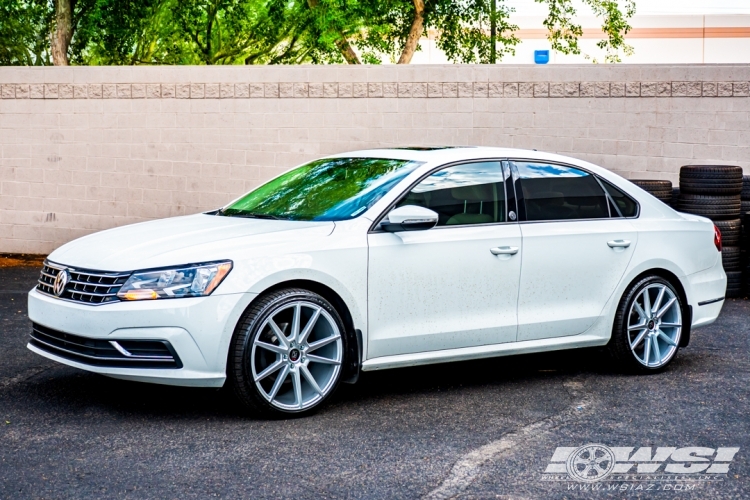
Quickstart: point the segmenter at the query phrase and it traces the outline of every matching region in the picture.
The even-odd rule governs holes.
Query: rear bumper
[[[718,317],[724,304],[727,282],[727,278],[722,266],[722,261],[720,257],[714,266],[708,269],[685,277],[685,287],[689,303],[692,308],[692,329],[712,324]]]
[[[84,370],[129,380],[184,386],[219,387],[224,384],[228,349],[237,321],[256,294],[235,294],[183,299],[125,302],[94,306],[66,301],[40,294],[34,289],[28,295],[29,317],[33,323],[58,331],[97,341],[140,340],[164,341],[175,351],[182,368],[164,368],[116,366],[102,366],[98,361],[77,357],[33,341],[28,344],[29,350],[55,361]]]

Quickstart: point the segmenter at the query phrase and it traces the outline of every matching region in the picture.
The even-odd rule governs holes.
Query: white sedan
[[[722,309],[727,280],[722,267],[720,231],[706,218],[679,213],[624,179],[600,167],[572,158],[526,150],[463,147],[381,149],[334,155],[292,169],[220,209],[206,213],[147,222],[100,232],[68,243],[50,254],[35,288],[29,294],[29,315],[34,327],[27,347],[40,355],[74,367],[123,379],[186,386],[219,387],[228,382],[249,409],[269,416],[313,411],[329,398],[340,382],[355,382],[362,371],[591,346],[607,346],[617,363],[630,371],[653,372],[664,368],[689,340],[691,329],[714,322]]]

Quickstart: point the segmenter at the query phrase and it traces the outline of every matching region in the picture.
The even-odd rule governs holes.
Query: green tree
[[[621,62],[620,51],[627,55],[632,55],[634,49],[626,43],[625,37],[632,27],[627,22],[635,13],[635,0],[583,0],[602,21],[602,31],[607,38],[597,42],[597,46],[605,52],[604,61],[610,63]],[[573,21],[577,13],[572,4],[572,0],[534,0],[538,3],[547,4],[549,8],[549,13],[543,24],[548,30],[547,37],[553,49],[564,54],[581,54],[578,40],[583,32],[582,27]]]
[[[30,66],[51,64],[49,34],[53,23],[52,19],[54,12],[50,4],[45,0],[38,0],[14,1],[0,0],[0,65],[25,65]]]
[[[515,50],[517,26],[511,23],[513,10],[502,0],[0,0],[0,63],[5,64],[152,64],[220,64],[379,63],[384,59],[403,64],[410,64],[423,36],[435,33],[437,45],[451,61],[466,63],[492,63]],[[635,11],[634,0],[583,0],[602,20],[602,29],[607,37],[598,44],[606,53],[604,62],[619,62],[621,53],[633,53],[624,38],[630,29],[628,21]],[[568,54],[580,54],[578,42],[583,30],[575,21],[576,12],[570,0],[535,0],[548,6],[549,14],[544,22],[553,50]]]

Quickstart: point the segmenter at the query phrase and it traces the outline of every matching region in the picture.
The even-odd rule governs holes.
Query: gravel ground
[[[750,302],[729,300],[716,324],[694,332],[692,342],[663,374],[636,377],[616,373],[598,350],[581,350],[363,374],[360,384],[342,387],[331,404],[311,418],[270,421],[244,417],[224,390],[174,388],[115,380],[55,364],[28,351],[25,346],[30,324],[26,316],[25,292],[33,286],[38,272],[35,267],[0,268],[0,352],[4,353],[0,367],[0,498],[346,498],[750,498],[747,455],[750,450],[750,357]],[[581,490],[585,483],[543,481],[543,473],[557,446],[577,447],[589,443],[601,443],[613,447],[740,447],[727,475],[714,482],[599,482],[600,490]],[[664,490],[676,486],[688,491]]]

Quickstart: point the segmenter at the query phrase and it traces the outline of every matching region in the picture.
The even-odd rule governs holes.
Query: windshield
[[[336,221],[354,218],[368,209],[422,162],[405,160],[371,158],[333,158],[314,161],[284,174],[261,186],[219,211],[217,215],[308,221]]]

